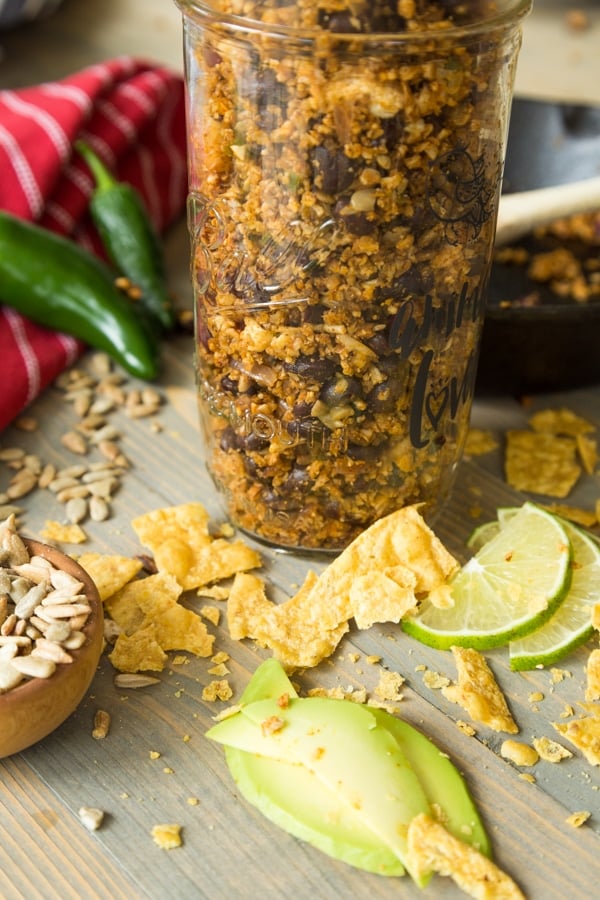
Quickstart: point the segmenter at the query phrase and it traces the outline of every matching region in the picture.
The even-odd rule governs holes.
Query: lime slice
[[[424,643],[439,649],[447,649],[454,645],[483,649],[490,649],[520,638],[542,626],[552,615],[568,592],[571,579],[571,545],[567,531],[557,517],[528,501],[506,523],[459,571],[450,582],[450,596],[453,603],[442,608],[435,606],[429,596],[423,600],[417,613],[404,619],[401,625],[407,633]]]
[[[553,664],[581,645],[590,637],[594,630],[591,620],[593,607],[600,599],[600,545],[595,539],[567,521],[561,520],[571,541],[573,551],[572,578],[569,592],[556,611],[545,625],[528,635],[510,643],[509,648],[510,667],[514,670],[524,670]]]
[[[493,520],[476,527],[467,540],[466,546],[475,553],[479,550],[494,537],[497,535],[501,527],[500,522]]]

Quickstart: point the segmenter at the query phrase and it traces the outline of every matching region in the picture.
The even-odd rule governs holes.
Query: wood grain
[[[9,838],[2,842],[3,872],[13,873],[14,896],[52,896],[51,886],[63,868],[75,892],[80,891],[68,839],[85,862],[87,896],[122,896],[226,898],[293,895],[299,898],[420,896],[408,881],[388,880],[361,873],[329,859],[274,828],[239,797],[227,771],[221,749],[203,738],[221,704],[204,703],[201,690],[212,680],[208,661],[190,657],[184,665],[169,665],[157,686],[126,692],[115,689],[111,664],[104,657],[87,697],[73,716],[46,740],[0,765],[3,786],[0,827]],[[428,734],[460,765],[484,815],[498,860],[532,897],[586,896],[600,871],[597,830],[600,819],[600,775],[577,754],[558,765],[540,763],[530,771],[537,783],[527,783],[519,770],[499,756],[503,736],[482,728],[469,738],[456,725],[465,712],[425,685],[422,674],[428,670],[455,677],[452,655],[421,646],[393,626],[378,626],[364,632],[352,631],[332,660],[296,677],[302,688],[364,685],[373,693],[380,668],[367,662],[369,656],[381,657],[381,665],[407,678],[400,714]],[[217,523],[223,514],[204,465],[196,417],[191,340],[183,336],[166,348],[162,386],[169,401],[159,416],[164,430],[154,435],[147,420],[128,420],[121,412],[112,419],[123,430],[122,447],[134,463],[115,502],[115,516],[107,522],[87,525],[92,549],[133,555],[142,551],[129,523],[133,516],[157,506],[201,499]],[[504,649],[487,655],[520,727],[519,739],[528,742],[539,736],[557,737],[550,722],[559,721],[565,705],[583,699],[585,648],[565,662],[565,680],[554,684],[549,672],[512,673]],[[495,507],[521,501],[503,482],[498,467],[501,456],[492,454],[485,464],[465,460],[460,469],[454,495],[435,527],[452,551],[464,554],[464,541],[476,523],[493,515]],[[43,426],[30,435],[10,429],[1,437],[3,446],[17,443],[60,465],[73,460],[60,444],[60,434],[73,425],[73,414],[55,388],[48,389],[32,410]],[[311,567],[322,570],[325,560],[280,553],[260,547],[271,593],[277,600],[289,595]],[[224,626],[217,629],[217,647],[231,654],[231,681],[236,699],[262,656],[250,643],[232,643]],[[37,534],[46,519],[60,516],[55,499],[40,491],[25,501],[27,529]],[[542,400],[544,404],[565,403],[600,424],[599,399],[595,390]],[[183,825],[184,847],[173,851],[160,850],[151,839],[152,826],[170,821]],[[105,825],[90,838],[76,819],[81,805],[101,807],[106,813]],[[108,738],[99,742],[90,737],[95,710],[106,709],[113,720]],[[593,812],[589,824],[577,830],[566,824],[567,815],[582,808]],[[520,423],[523,411],[516,403],[506,403],[498,421]],[[587,477],[580,488],[590,504],[599,491],[595,478]],[[461,894],[438,878],[435,895],[452,898]],[[477,402],[473,419],[485,422],[489,409]],[[35,860],[34,870],[23,866],[21,853]],[[198,610],[204,602],[192,596],[185,601]],[[527,698],[536,691],[545,698],[535,704]],[[93,882],[94,873],[106,872],[101,885]]]

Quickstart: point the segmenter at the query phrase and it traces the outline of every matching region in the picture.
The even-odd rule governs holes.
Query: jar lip
[[[184,19],[193,19],[212,22],[239,32],[251,32],[268,36],[284,36],[308,43],[319,42],[326,38],[342,43],[362,43],[372,45],[383,41],[388,46],[392,43],[398,44],[445,41],[449,39],[462,40],[479,37],[494,31],[512,31],[530,13],[534,0],[498,0],[496,10],[487,17],[464,24],[453,24],[446,28],[395,32],[350,33],[303,27],[281,23],[265,23],[259,19],[223,12],[219,8],[219,0],[173,0],[181,11]]]

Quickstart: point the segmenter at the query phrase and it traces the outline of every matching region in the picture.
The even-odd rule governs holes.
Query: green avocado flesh
[[[206,736],[225,745],[227,762],[233,778],[245,798],[275,824],[326,853],[356,867],[384,875],[400,875],[410,870],[406,842],[407,827],[415,814],[437,812],[452,833],[489,854],[489,842],[474,805],[457,770],[427,737],[388,713],[346,701],[321,698],[299,698],[281,666],[274,659],[260,665],[241,698],[240,711],[215,725]],[[273,729],[264,723],[276,723]]]

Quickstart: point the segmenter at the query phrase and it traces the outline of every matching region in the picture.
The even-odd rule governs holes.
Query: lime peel
[[[593,632],[592,613],[595,604],[600,601],[600,544],[592,536],[565,520],[561,519],[573,547],[572,579],[569,592],[553,615],[545,624],[530,634],[509,644],[510,669],[521,671],[554,664],[586,642]]]

